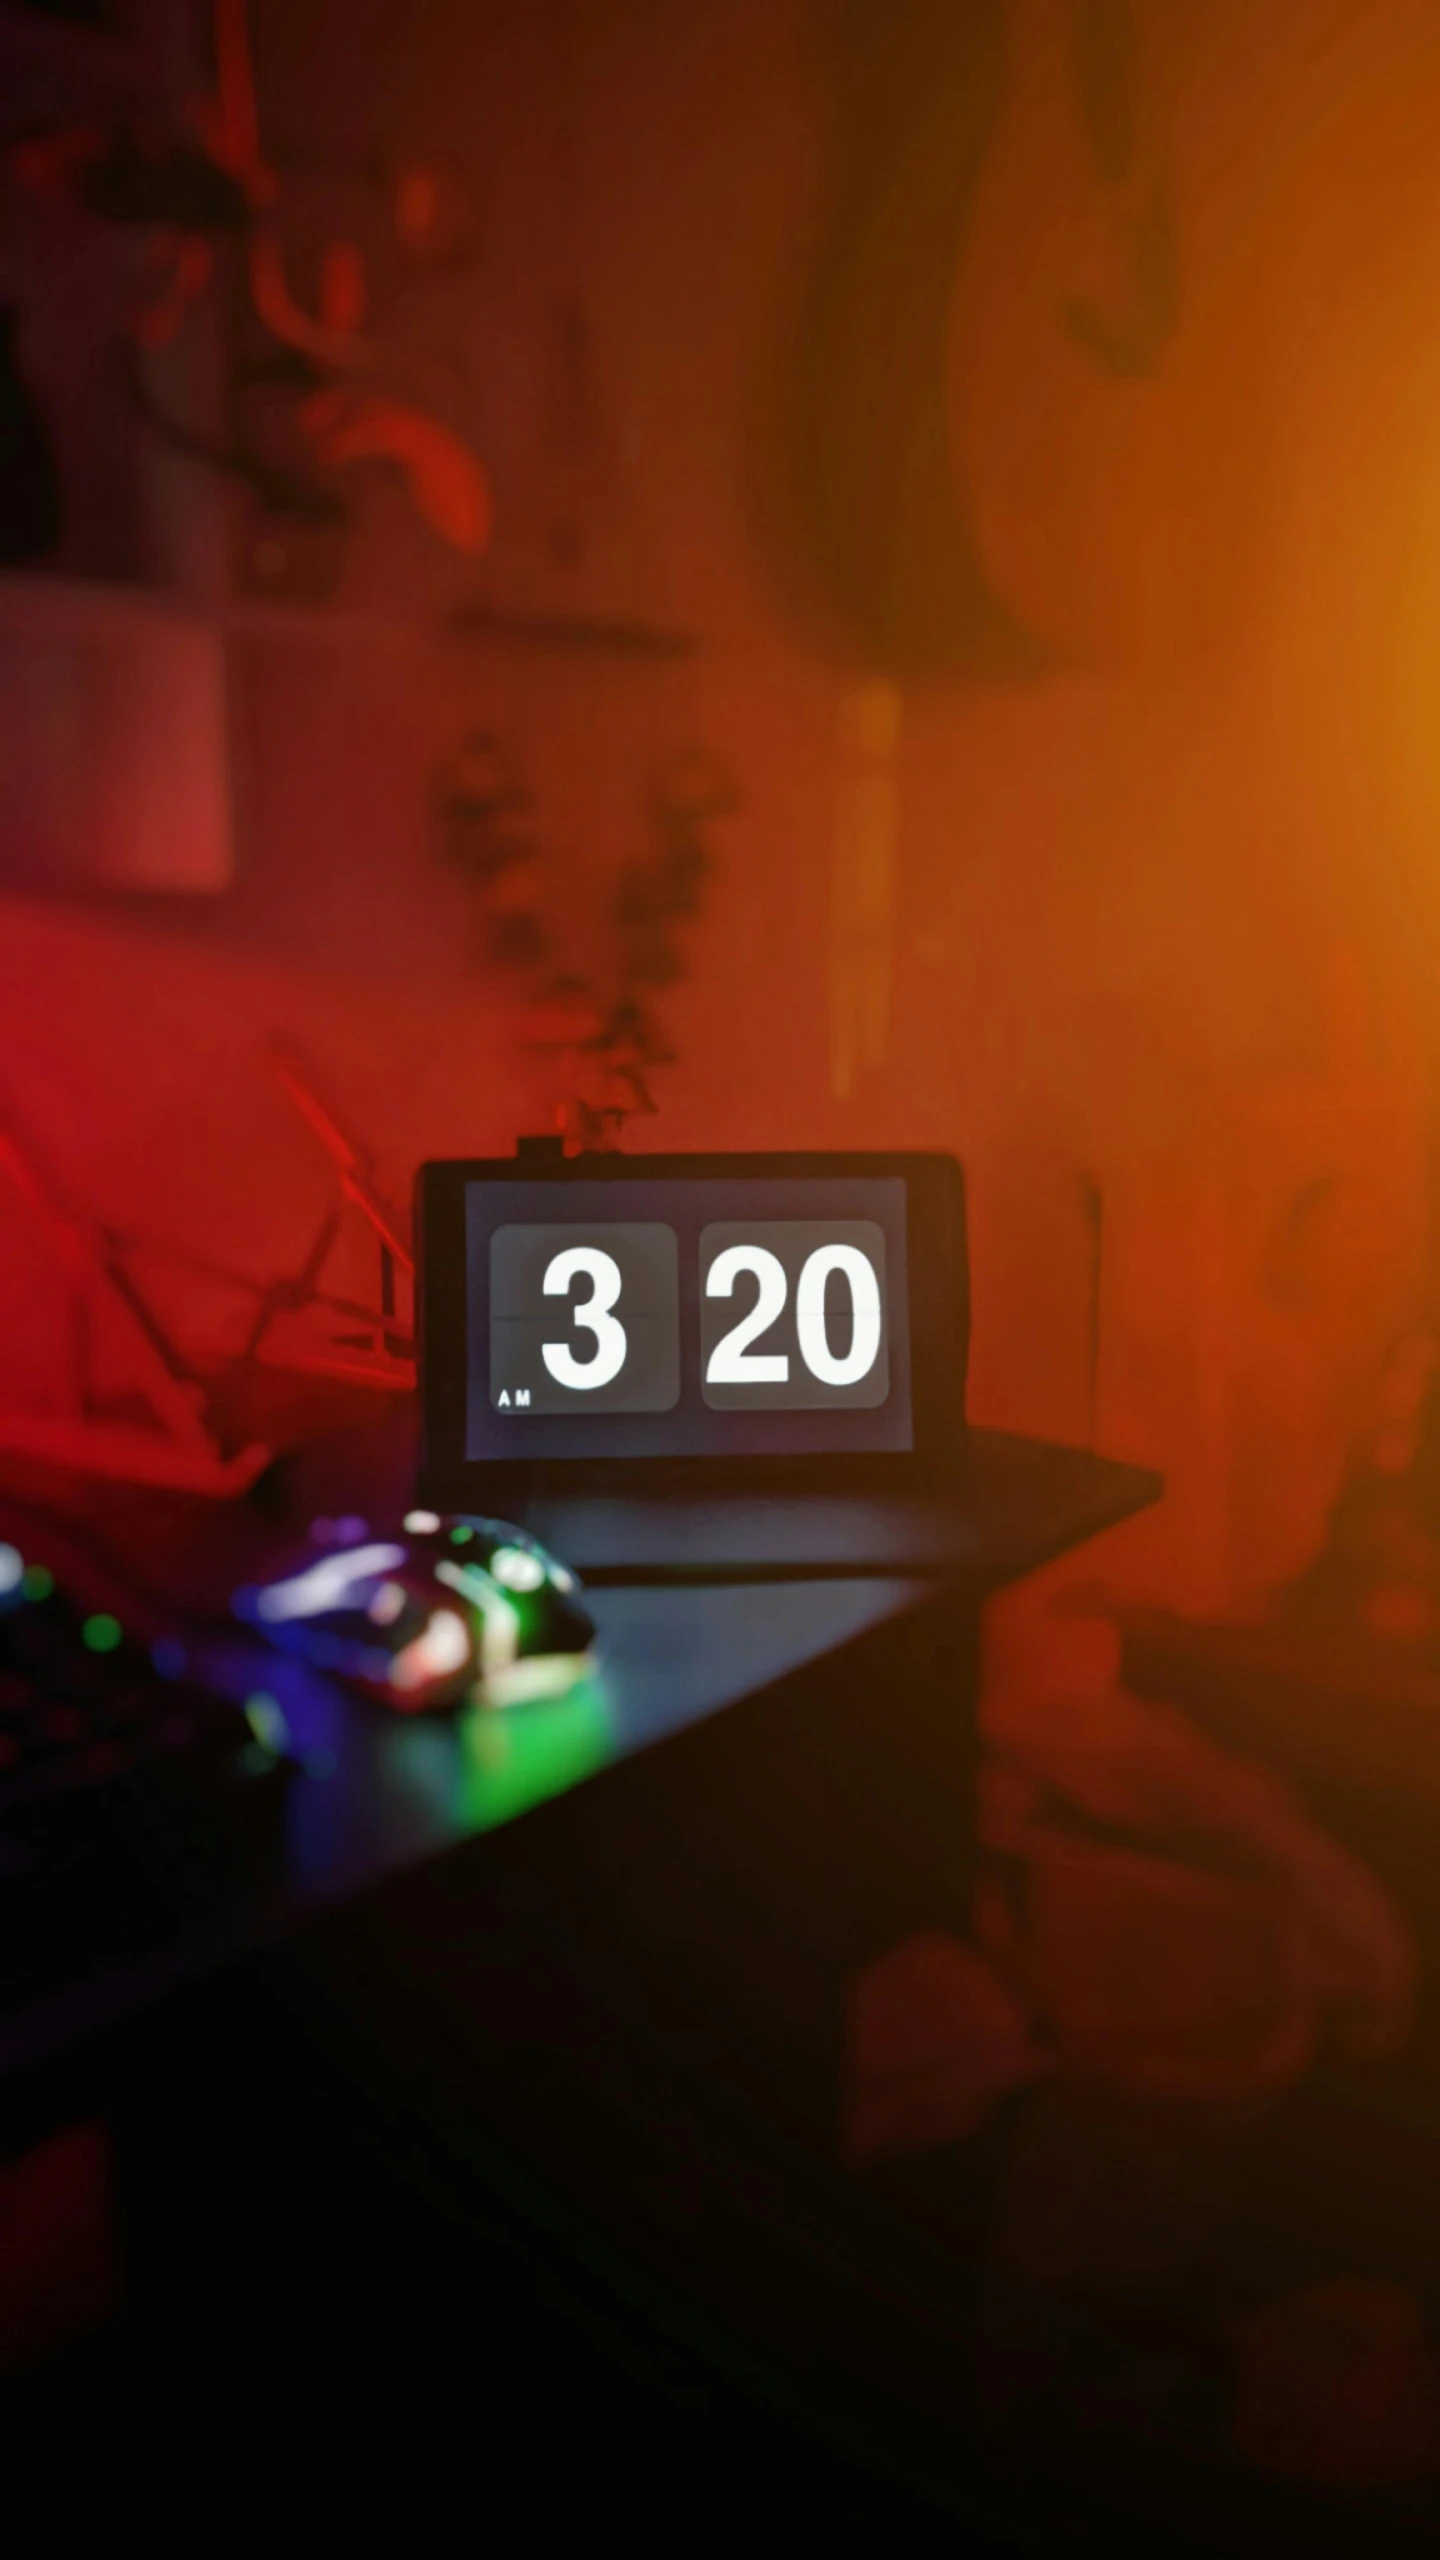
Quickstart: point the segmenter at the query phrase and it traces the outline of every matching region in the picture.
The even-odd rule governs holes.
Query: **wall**
[[[1003,128],[956,288],[954,436],[999,581],[1072,646],[1070,670],[1020,690],[931,681],[900,702],[890,1051],[846,1100],[831,1089],[828,951],[841,696],[863,667],[797,615],[763,541],[766,422],[815,225],[824,29],[810,0],[584,0],[486,13],[265,2],[256,29],[278,147],[323,120],[330,151],[448,150],[480,206],[479,267],[434,290],[429,343],[461,342],[468,370],[452,396],[492,466],[499,528],[488,583],[507,599],[641,612],[702,634],[694,668],[662,676],[500,660],[430,646],[246,642],[233,673],[242,885],[213,928],[6,909],[4,1049],[85,1195],[265,1259],[289,1251],[314,1203],[305,1145],[256,1085],[254,1044],[273,1020],[306,1030],[397,1168],[441,1147],[503,1145],[535,1106],[506,988],[474,963],[462,889],[436,865],[424,798],[435,752],[465,719],[494,718],[524,745],[555,854],[556,904],[582,957],[653,759],[694,731],[727,754],[747,795],[670,1017],[679,1051],[652,1134],[666,1146],[926,1144],[959,1151],[972,1174],[977,1317],[973,1404],[978,1417],[1167,1463],[1177,1489],[1161,1520],[1119,1543],[1104,1569],[1208,1605],[1236,1595],[1257,1519],[1275,1528],[1257,1577],[1273,1582],[1313,1544],[1379,1335],[1403,1315],[1421,1264],[1425,1044],[1416,1031],[1434,928],[1428,848],[1438,798],[1424,677],[1440,573],[1428,456],[1440,421],[1429,354],[1440,209],[1427,143],[1440,107],[1440,21],[1415,0],[1278,0],[1265,12],[1177,9],[1170,140],[1190,272],[1181,352],[1158,390],[1073,408],[1073,433],[981,433],[977,385],[1025,415],[1072,416],[1038,359],[1034,319],[1067,257],[1099,254],[1071,199],[1025,182],[1049,166],[1044,94]],[[1382,1252],[1365,1289],[1324,1260],[1307,1334],[1266,1298],[1267,1238],[1300,1189],[1334,1171],[1371,1182]],[[380,491],[346,609],[430,630],[464,582]],[[592,317],[594,431],[567,443],[549,395],[557,313],[578,294]],[[591,522],[588,556],[566,573],[546,555],[546,524],[562,504]],[[1010,14],[1018,65],[1042,60],[1055,15],[1033,0]],[[1026,261],[1007,256],[1007,188],[1042,205]],[[1093,1373],[1093,1187],[1107,1200],[1098,1375]],[[1112,576],[1160,527],[1170,545],[1161,582]],[[1279,1412],[1254,1421],[1256,1368],[1288,1374]]]

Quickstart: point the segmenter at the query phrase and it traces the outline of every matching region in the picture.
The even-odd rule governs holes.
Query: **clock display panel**
[[[465,1194],[467,1371],[465,1453],[467,1461],[904,1452],[913,1449],[905,1181],[838,1176],[815,1179],[567,1179],[562,1188],[492,1179],[468,1183]]]

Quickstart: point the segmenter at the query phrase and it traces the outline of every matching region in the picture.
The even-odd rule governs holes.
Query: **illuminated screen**
[[[904,1453],[913,1449],[905,1181],[897,1178],[568,1179],[562,1189],[486,1179],[465,1186],[467,1460]]]

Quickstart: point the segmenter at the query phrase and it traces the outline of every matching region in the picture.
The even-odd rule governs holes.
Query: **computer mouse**
[[[524,1530],[497,1520],[411,1509],[396,1530],[374,1529],[361,1522],[317,1523],[309,1555],[296,1569],[235,1595],[236,1613],[274,1643],[401,1713],[440,1710],[467,1702],[502,1708],[562,1694],[591,1666],[596,1631],[573,1574]]]

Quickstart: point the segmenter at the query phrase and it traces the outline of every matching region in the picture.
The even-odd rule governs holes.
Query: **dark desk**
[[[560,1553],[573,1558],[592,1586],[640,1579],[735,1583],[896,1573],[963,1584],[979,1594],[1019,1577],[1156,1498],[1160,1485],[1153,1475],[1006,1434],[976,1431],[944,1499],[734,1495],[684,1500],[542,1497],[530,1508],[530,1525]]]
[[[1440,2355],[1440,2105],[1378,2066],[1305,2073],[1264,2105],[1174,2104],[1063,2074],[1005,2097],[979,2131],[853,2171],[837,2141],[845,1999],[857,1967],[928,1925],[961,1936],[967,1915],[975,1630],[986,1588],[1146,1499],[1149,1479],[1008,1442],[977,1451],[977,1480],[1031,1487],[1032,1506],[931,1522],[824,1507],[789,1582],[749,1506],[673,1523],[598,1508],[568,1524],[595,1577],[607,1657],[599,1683],[545,1729],[529,1717],[410,1729],[304,1680],[286,1701],[307,1750],[334,1755],[292,1798],[284,1889],[268,1913],[236,1913],[231,1962],[111,1991],[85,2031],[50,2014],[47,2049],[9,2077],[63,2122],[88,2109],[110,2124],[133,2288],[117,2328],[36,2377],[22,2406],[86,2422],[137,2397],[140,2423],[181,2430],[216,2405],[251,2471],[272,2446],[333,2475],[373,2442],[398,2450],[417,2495],[436,2476],[545,2550],[623,2533],[631,2545],[962,2554],[1094,2547],[1199,2560],[1292,2550],[1402,2560],[1440,2540],[1434,2471],[1329,2485],[1264,2472],[1237,2435],[1248,2335],[1275,2313],[1294,2330],[1260,2397],[1283,2436],[1297,2369],[1312,2453],[1346,2387],[1333,2295],[1377,2314],[1380,2353],[1336,2432],[1384,2437],[1397,2399],[1405,2454],[1431,2425],[1424,2354]],[[253,1573],[307,1511],[358,1507],[355,1447],[316,1452],[297,1476],[289,1519],[207,1514],[96,1519],[214,1595]],[[298,1679],[228,1636],[215,1668],[234,1683]],[[363,1497],[374,1521],[402,1495],[394,1449]],[[1427,2333],[1407,2365],[1393,2316],[1410,2304]]]
[[[561,1705],[450,1720],[397,1721],[224,1623],[234,1588],[282,1567],[315,1515],[345,1511],[383,1520],[404,1509],[413,1470],[413,1424],[405,1412],[297,1458],[268,1500],[220,1506],[30,1471],[0,1477],[0,1533],[42,1548],[53,1568],[151,1635],[197,1620],[190,1657],[212,1684],[241,1700],[259,1689],[279,1700],[304,1769],[290,1789],[280,1876],[218,1918],[199,1940],[116,1977],[97,1948],[95,1968],[34,2009],[0,2019],[0,2064],[67,2044],[88,2025],[136,2005],[180,1971],[302,1924],[312,1910],[354,1898],[394,1870],[426,1862],[746,1699],[758,1698],[868,1634],[877,1640],[850,1685],[875,1685],[875,1730],[895,1766],[945,1776],[963,1798],[973,1745],[973,1655],[984,1594],[1153,1499],[1158,1481],[1146,1472],[1000,1435],[975,1433],[967,1470],[946,1502],[858,1501],[559,1502],[533,1505],[527,1522],[585,1576],[600,1627],[600,1673]],[[948,1671],[920,1669],[908,1700],[895,1677],[904,1649],[889,1634],[941,1590],[944,1622],[958,1632]],[[925,1750],[909,1729],[920,1698],[935,1729]]]
[[[690,1513],[601,1503],[533,1517],[590,1575],[603,1647],[598,1677],[557,1706],[404,1725],[233,1634],[196,1642],[202,1667],[240,1695],[260,1685],[279,1698],[308,1771],[293,1783],[279,1885],[140,1977],[93,1977],[10,2024],[12,2119],[36,2129],[89,2111],[113,2124],[131,2279],[128,2315],[93,2359],[96,2389],[176,2383],[176,2341],[233,2384],[254,2356],[327,2362],[453,2322],[457,2299],[494,2294],[541,2364],[598,2337],[582,2386],[593,2397],[626,2370],[653,2426],[681,2426],[674,2397],[719,2397],[715,2442],[773,2436],[811,2447],[787,2496],[821,2495],[817,2465],[890,2512],[886,2443],[950,2428],[967,2293],[926,2236],[869,2198],[838,2156],[845,1992],[857,1966],[919,1926],[965,1929],[969,1903],[978,1625],[985,1592],[1153,1499],[1155,1481],[1136,1470],[978,1434],[969,1483],[950,1505],[709,1505]],[[355,1444],[297,1467],[283,1518],[81,1497],[120,1562],[209,1604],[264,1569],[312,1511],[345,1507],[378,1519],[404,1501],[401,1455],[374,1447],[362,1491]],[[456,2377],[521,2423],[484,2330],[461,2351]],[[844,2459],[867,2429],[878,2438],[868,2470]]]

